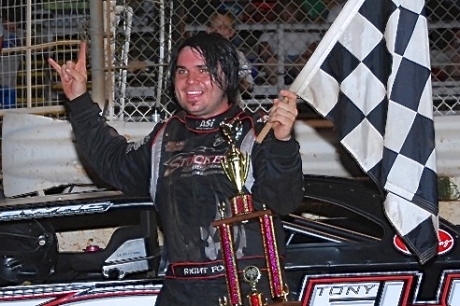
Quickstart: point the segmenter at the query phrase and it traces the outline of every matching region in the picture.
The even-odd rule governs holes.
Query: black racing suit
[[[70,119],[77,143],[90,165],[104,181],[127,194],[144,196],[150,194],[159,212],[163,227],[166,256],[170,266],[157,305],[218,305],[218,299],[228,293],[222,268],[219,233],[210,223],[221,218],[219,207],[226,203],[225,217],[229,217],[229,199],[237,194],[236,188],[223,172],[221,163],[229,147],[219,127],[220,123],[236,117],[242,122],[242,133],[236,144],[239,149],[250,154],[251,166],[244,190],[253,195],[255,210],[261,210],[263,204],[275,212],[274,220],[280,257],[284,255],[284,240],[281,222],[277,215],[285,215],[292,211],[301,203],[303,195],[303,177],[298,143],[292,138],[288,141],[278,141],[270,133],[260,145],[254,139],[265,123],[262,116],[244,112],[235,104],[222,114],[211,118],[197,118],[180,111],[165,122],[157,124],[149,135],[141,142],[129,143],[106,124],[98,106],[92,102],[87,92],[70,103]],[[250,263],[264,269],[265,262],[259,223],[255,220],[245,223],[236,224],[234,228],[234,248],[240,270]],[[259,287],[267,298],[271,297],[264,274]],[[244,296],[248,293],[249,286],[242,284]]]

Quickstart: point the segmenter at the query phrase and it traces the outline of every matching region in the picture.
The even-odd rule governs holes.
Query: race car
[[[114,191],[8,199],[0,204],[0,236],[2,243],[0,247],[0,305],[132,305],[153,305],[161,288],[165,263],[161,258],[161,247],[158,241],[158,224],[155,209],[150,199],[131,198]],[[384,215],[382,193],[370,180],[305,175],[305,199],[298,211],[283,219],[286,241],[286,281],[291,299],[299,301],[303,306],[352,305],[410,306],[420,305],[449,306],[460,305],[460,270],[459,227],[441,218],[440,223],[438,255],[423,267],[408,250]],[[77,252],[57,251],[56,233],[75,230],[106,227],[116,228],[104,248],[92,245]]]
[[[459,227],[441,218],[440,222],[438,254],[434,260],[422,266],[417,261],[416,257],[411,254],[384,215],[382,202],[383,198],[378,189],[368,181],[364,181],[326,177],[305,177],[305,201],[299,215],[290,215],[284,224],[287,235],[288,261],[287,274],[290,288],[296,288],[296,295],[303,305],[393,305],[397,306],[418,305],[449,306],[460,305],[460,268]],[[312,211],[314,218],[306,218],[303,212]]]

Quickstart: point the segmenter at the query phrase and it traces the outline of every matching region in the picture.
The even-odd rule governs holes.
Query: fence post
[[[104,58],[104,24],[102,21],[104,20],[103,11],[103,1],[99,0],[90,0],[90,28],[91,46],[90,50],[91,60],[91,69],[92,91],[92,98],[100,107],[103,111],[106,97],[105,88],[105,71],[104,67],[105,63]]]

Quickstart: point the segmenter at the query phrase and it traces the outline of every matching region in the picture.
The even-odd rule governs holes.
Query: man
[[[228,199],[236,195],[237,189],[224,173],[221,163],[230,147],[221,132],[220,123],[235,119],[241,122],[242,129],[234,144],[242,151],[250,153],[251,169],[245,184],[245,191],[252,193],[255,208],[261,210],[263,203],[280,215],[288,214],[301,202],[303,195],[303,178],[298,144],[291,135],[297,113],[295,93],[284,90],[279,93],[288,101],[275,100],[269,116],[273,129],[261,143],[256,143],[255,139],[263,124],[262,117],[243,112],[236,102],[238,94],[238,57],[234,46],[221,35],[202,33],[186,39],[172,54],[170,66],[170,84],[178,104],[182,109],[165,122],[158,123],[142,143],[131,144],[104,123],[99,107],[92,102],[86,90],[87,77],[85,56],[86,46],[83,42],[77,63],[69,62],[61,66],[50,58],[49,63],[60,74],[64,92],[70,101],[70,119],[77,142],[91,165],[105,181],[127,194],[140,195],[151,195],[159,212],[163,227],[165,256],[169,264],[166,277],[157,305],[217,305],[219,298],[227,295],[226,280],[222,269],[223,265],[218,231],[210,223],[221,218],[222,204],[227,203],[226,217],[230,216]],[[235,249],[240,270],[250,263],[264,268],[265,263],[259,224],[255,221],[235,225]],[[278,237],[279,255],[283,254],[283,233],[280,219],[276,217],[274,221]],[[266,297],[271,297],[264,274],[265,283],[260,286]],[[247,284],[242,284],[243,295],[248,294],[250,289]]]
[[[208,27],[208,32],[214,32],[219,34],[231,41],[235,34],[235,20],[231,12],[227,11],[218,10],[210,17]],[[244,53],[239,50],[237,50],[239,61],[239,74],[240,86],[239,88],[243,96],[249,94],[253,89],[254,84],[254,80],[252,76],[252,68]]]

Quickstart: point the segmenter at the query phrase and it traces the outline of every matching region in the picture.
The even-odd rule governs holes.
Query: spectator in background
[[[293,30],[285,30],[282,36],[282,41],[279,41],[279,32],[266,32],[261,35],[259,39],[259,58],[264,64],[261,69],[265,76],[265,81],[274,86],[278,83],[278,60],[281,53],[284,57],[283,61],[285,67],[284,84],[291,84],[312,54],[316,48],[321,38],[320,33],[306,31],[305,29],[299,30],[291,29]],[[302,12],[294,2],[288,2],[285,6],[281,3],[277,3],[277,11],[281,12],[281,22],[288,24],[293,24],[301,22],[303,16],[300,15]]]
[[[1,75],[0,80],[1,81],[0,88],[0,109],[5,109],[14,108],[16,104],[16,97],[17,73],[21,58],[21,55],[8,52],[1,57],[0,66],[0,71]],[[20,41],[17,36],[18,30],[15,23],[3,18],[1,24],[0,22],[3,33],[0,46],[0,51],[7,48],[12,48],[20,46]]]
[[[433,31],[430,35],[430,39],[434,42],[430,49],[430,53],[432,70],[432,76],[434,81],[439,81],[460,80],[460,29],[451,28],[441,32],[437,31]]]
[[[19,38],[18,40],[18,35],[19,29],[17,29],[15,23],[11,21],[4,19],[2,19],[3,38],[2,43],[2,47],[5,48],[9,48],[16,47],[21,45]]]
[[[324,21],[328,12],[326,3],[324,2],[330,2],[330,0],[304,0],[302,3],[302,8],[305,10],[307,19],[308,20],[312,22],[320,22]]]
[[[261,23],[272,22],[276,20],[278,13],[274,8],[276,1],[270,0],[264,0],[258,1],[248,1],[244,8],[244,13],[241,14],[239,20],[245,23]]]
[[[231,39],[236,35],[235,26],[235,19],[230,11],[218,10],[210,17],[208,25],[208,32],[214,32],[219,34],[231,41]],[[242,96],[246,96],[249,95],[253,88],[254,84],[254,80],[251,73],[252,72],[252,68],[249,62],[244,54],[239,50],[237,50],[239,61],[239,71],[238,71],[240,86],[240,91]]]
[[[0,52],[1,52],[3,47],[4,33],[3,23],[0,23]]]
[[[334,21],[342,9],[346,1],[347,0],[327,0],[327,16],[325,20],[325,22],[330,23],[334,22]]]
[[[452,79],[456,80],[460,80],[460,28],[456,28],[458,29],[451,29],[454,31],[454,35],[451,42],[450,42],[449,46],[451,58],[451,64],[448,70]]]
[[[224,1],[217,7],[217,11],[223,12],[223,13],[227,12],[231,13],[236,22],[245,22],[245,17],[244,13],[245,11],[245,7],[243,7],[241,3],[234,1]]]

